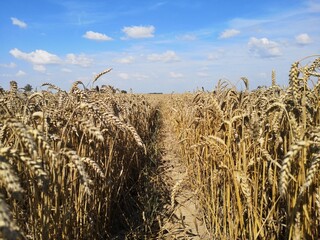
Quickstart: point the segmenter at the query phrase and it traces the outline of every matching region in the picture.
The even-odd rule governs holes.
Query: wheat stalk
[[[293,160],[300,151],[304,148],[305,148],[309,147],[311,143],[308,141],[300,141],[290,146],[290,149],[285,156],[282,162],[282,168],[281,166],[280,176],[279,191],[281,196],[284,197],[287,192],[288,185],[289,183],[289,179],[291,168],[291,164]]]
[[[112,69],[113,68],[108,68],[110,69],[107,69],[96,75],[94,79],[93,78],[92,87],[93,85],[99,78],[105,74],[110,72]]]
[[[306,191],[308,187],[312,184],[320,165],[320,154],[315,154],[312,158],[310,168],[308,170],[305,183],[301,186],[299,194],[299,197]]]

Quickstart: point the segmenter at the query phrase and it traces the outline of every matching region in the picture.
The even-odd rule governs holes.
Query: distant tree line
[[[21,88],[26,92],[30,92],[34,89],[33,88],[30,84],[26,84],[25,87]]]
[[[33,89],[32,85],[28,84],[26,84],[25,87],[21,88],[24,92],[31,92]],[[4,89],[1,85],[0,88],[0,92],[4,92]]]

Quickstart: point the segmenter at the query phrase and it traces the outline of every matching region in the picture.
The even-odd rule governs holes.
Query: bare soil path
[[[199,208],[197,206],[197,192],[191,189],[189,183],[190,181],[187,169],[179,155],[178,150],[179,146],[172,129],[172,120],[170,110],[170,105],[166,102],[160,102],[161,110],[163,117],[162,140],[163,155],[161,160],[165,169],[164,174],[164,179],[170,190],[171,194],[171,201],[169,206],[166,207],[171,211],[171,215],[166,218],[163,224],[163,234],[159,239],[209,239],[207,233]]]

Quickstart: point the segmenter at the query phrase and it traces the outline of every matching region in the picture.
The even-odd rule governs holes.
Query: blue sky
[[[0,15],[0,86],[8,90],[10,80],[15,80],[21,88],[29,82],[35,89],[47,81],[69,91],[72,82],[79,80],[89,85],[96,74],[108,68],[114,69],[97,81],[97,85],[108,84],[120,89],[131,90],[135,92],[179,92],[192,91],[202,87],[211,91],[220,79],[226,79],[241,89],[240,78],[244,76],[248,78],[252,89],[260,85],[270,85],[272,68],[276,71],[278,84],[285,87],[288,83],[288,73],[291,63],[310,55],[320,54],[320,0],[270,0],[266,1],[250,0],[233,0],[229,1],[203,0],[196,1],[186,0],[165,1],[159,0],[104,0],[40,0],[11,0],[1,2]]]

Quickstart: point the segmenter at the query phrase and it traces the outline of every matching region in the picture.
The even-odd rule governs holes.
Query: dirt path
[[[162,138],[163,150],[163,154],[162,159],[165,171],[164,172],[164,178],[171,191],[171,204],[167,207],[171,210],[172,214],[165,219],[163,227],[164,231],[164,234],[161,239],[209,239],[207,233],[205,226],[204,226],[200,212],[197,208],[196,199],[196,192],[191,190],[190,186],[188,186],[189,180],[187,170],[179,156],[178,151],[178,143],[174,136],[171,126],[172,126],[168,106],[164,104],[161,104],[161,108],[164,118]]]

